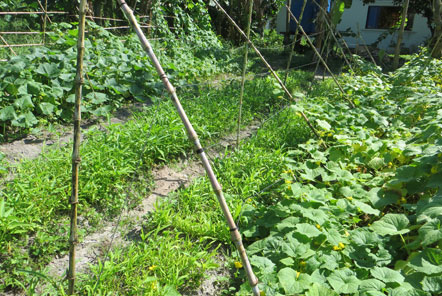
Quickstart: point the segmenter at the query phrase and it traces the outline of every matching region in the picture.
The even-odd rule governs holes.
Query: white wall
[[[350,27],[354,33],[358,33],[358,23],[361,35],[367,44],[370,44],[376,41],[379,36],[387,30],[377,29],[365,29],[368,10],[369,5],[363,5],[362,0],[353,0],[351,8],[345,10],[341,22],[338,26],[338,30],[343,31]],[[406,48],[416,51],[423,42],[431,36],[431,32],[428,28],[425,17],[415,14],[414,19],[413,26],[411,31],[404,31],[403,41],[402,42]],[[280,33],[284,33],[286,28],[286,8],[284,5],[281,10],[278,12],[276,22],[276,30]],[[390,35],[378,45],[379,48],[389,51],[394,50],[394,45],[397,39],[397,34]],[[362,41],[351,37],[344,37],[349,46],[353,48],[362,43]],[[378,0],[370,5],[386,6],[392,6],[392,0]]]
[[[386,31],[382,29],[365,29],[365,27],[369,5],[363,5],[362,0],[353,0],[352,6],[344,11],[341,22],[338,26],[338,30],[343,31],[350,27],[354,33],[358,33],[358,23],[361,35],[367,44],[370,44],[376,41],[380,34]],[[414,18],[413,26],[411,31],[404,31],[403,40],[404,47],[411,49],[413,51],[417,50],[419,45],[421,45],[427,38],[431,37],[431,32],[427,26],[426,22],[426,18],[416,14]],[[389,36],[378,45],[379,48],[389,51],[394,50],[394,45],[397,39],[397,33]],[[362,44],[362,41],[351,37],[344,37],[350,47],[355,47],[359,44]],[[392,6],[392,0],[378,0],[370,5],[384,6]]]

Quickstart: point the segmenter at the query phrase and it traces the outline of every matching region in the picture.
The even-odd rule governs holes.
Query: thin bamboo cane
[[[238,114],[237,131],[237,140],[236,138],[237,149],[241,148],[240,147],[240,130],[242,111],[243,99],[245,82],[245,78],[248,59],[248,45],[246,42],[244,49],[244,61],[242,71],[241,89],[240,91],[239,110]],[[249,5],[248,10],[247,21],[246,30],[247,38],[250,38],[250,32],[252,19],[253,5],[253,0],[249,0]]]
[[[14,50],[13,50],[11,45],[9,45],[7,41],[6,41],[2,35],[0,35],[0,39],[5,43],[5,46],[4,47],[8,47],[12,54],[16,56],[17,56],[17,55]],[[1,47],[2,47],[4,46],[0,46]]]
[[[359,23],[356,23],[357,27],[358,34],[357,34],[359,39],[361,40],[363,45],[371,60],[374,65],[378,65],[377,64],[366,43],[364,38],[362,36],[360,32]]]
[[[351,107],[351,108],[355,108],[355,106],[353,102],[347,95],[340,84],[337,80],[335,76],[331,71],[327,64],[321,56],[316,48],[313,44],[309,37],[306,33],[303,28],[291,11],[290,14],[292,18],[297,24],[299,26],[302,33],[306,38],[310,46],[314,51],[317,56],[321,61],[321,62],[330,74],[335,83],[338,87],[345,98],[349,103]]]
[[[401,45],[403,37],[404,30],[405,28],[406,18],[408,11],[409,4],[409,0],[405,0],[402,11],[401,22],[400,28],[398,34],[397,43],[395,48],[395,52],[393,62],[393,69],[394,69],[398,68],[399,62],[399,57]]]
[[[219,9],[220,9],[230,22],[246,40],[263,62],[267,68],[268,68],[279,84],[290,100],[297,101],[288,90],[277,74],[263,56],[250,39],[246,35],[236,23],[230,16],[222,7],[216,0],[212,0]],[[321,138],[307,117],[304,112],[301,111],[299,112],[306,123],[318,139],[322,139]]]
[[[68,278],[69,283],[68,294],[73,296],[75,287],[75,279],[76,275],[75,270],[75,247],[78,242],[77,225],[77,211],[79,186],[78,182],[79,176],[79,168],[81,160],[80,155],[81,129],[80,130],[81,114],[81,103],[83,79],[83,60],[85,49],[85,22],[86,0],[81,0],[79,8],[79,22],[77,46],[77,68],[75,82],[75,96],[74,119],[73,151],[72,156],[72,194],[70,199],[71,209],[69,244],[70,242]]]
[[[333,38],[336,43],[338,47],[341,51],[344,59],[346,63],[349,67],[351,71],[353,71],[352,67],[350,63],[347,58],[343,48],[339,42],[335,34],[335,30],[333,29],[331,23],[329,22],[329,18],[328,20],[325,13],[324,16],[324,17],[326,25],[331,33]],[[320,8],[318,9],[324,10],[324,8],[315,0],[312,1]],[[341,38],[346,46],[351,56],[351,52],[346,43],[341,36]],[[301,24],[301,19],[300,22]]]
[[[288,76],[291,63],[296,42],[297,42],[297,36],[299,32],[299,26],[297,26],[295,31],[292,46],[290,51],[289,58],[287,64],[285,76],[284,81],[284,83],[286,83]],[[299,23],[302,23],[303,16],[304,12],[307,2],[307,0],[304,0],[301,10],[299,18]],[[288,11],[287,14],[288,20],[290,20],[290,15]]]
[[[0,15],[27,15],[38,14],[45,14],[45,12],[39,11],[36,11],[32,12],[0,12]],[[69,14],[68,12],[60,11],[47,11],[46,14]]]
[[[138,24],[133,12],[124,0],[118,0],[120,7],[128,18],[141,42],[143,47],[150,58],[160,77],[167,90],[170,92],[171,98],[184,125],[188,134],[189,140],[192,141],[196,149],[197,154],[199,154],[205,170],[207,174],[227,222],[230,230],[232,241],[234,242],[239,253],[251,287],[255,296],[259,296],[260,292],[258,286],[258,280],[254,274],[243,244],[241,237],[224,197],[222,189],[215,175],[197,135],[184,110],[176,93],[175,89],[168,79],[151,46]]]
[[[290,17],[288,11],[286,14],[286,30],[284,39],[284,43],[288,44],[290,40]],[[291,0],[287,0],[286,5],[289,7],[291,7]]]
[[[29,47],[38,46],[42,46],[45,44],[39,43],[37,44],[12,44],[4,45],[0,45],[0,48],[11,47],[11,48],[14,47]]]
[[[320,55],[323,56],[325,51],[328,44],[329,39],[329,35],[330,34],[326,33],[326,37],[323,43],[323,45],[321,49]],[[318,70],[320,62],[319,58],[316,63],[315,69],[313,73],[314,73],[315,76]]]

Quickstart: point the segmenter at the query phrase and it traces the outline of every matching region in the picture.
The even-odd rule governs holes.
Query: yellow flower
[[[352,199],[353,201],[353,197],[351,196],[347,197],[347,199],[351,201]]]
[[[301,272],[297,271],[296,278],[297,280],[299,277]]]
[[[287,184],[291,184],[293,182],[290,180],[285,180],[286,185]]]
[[[154,270],[158,267],[156,265],[153,265],[148,268],[151,272],[152,271]]]
[[[260,296],[264,296],[267,294],[263,291],[260,291]]]
[[[344,235],[347,237],[350,235],[346,229]]]
[[[156,290],[157,288],[157,281],[153,281],[151,284],[151,288],[152,290]]]
[[[305,261],[301,261],[300,264],[301,266],[305,266],[306,264],[306,262]]]
[[[234,264],[237,269],[239,269],[243,267],[242,263],[238,261],[235,261]]]
[[[346,248],[345,247],[345,246],[341,241],[338,245],[340,249]]]
[[[316,224],[316,228],[319,229],[322,227],[318,224]]]
[[[337,246],[333,246],[333,250],[335,251],[339,251],[341,249]]]
[[[402,204],[407,202],[407,201],[403,196],[400,200],[401,205]]]

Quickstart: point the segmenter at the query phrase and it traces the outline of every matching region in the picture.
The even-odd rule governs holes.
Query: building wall
[[[353,0],[351,8],[345,10],[340,23],[337,28],[341,32],[350,28],[354,33],[358,33],[358,24],[360,33],[365,42],[368,44],[375,42],[382,33],[386,31],[382,29],[366,29],[365,26],[366,25],[368,9],[370,5],[383,6],[392,6],[392,0],[377,0],[376,2],[369,5],[363,5],[362,0]],[[404,31],[403,40],[404,47],[414,51],[416,51],[423,42],[431,36],[431,32],[427,25],[425,17],[415,14],[413,25],[411,31]],[[394,50],[394,45],[397,39],[397,33],[390,35],[378,45],[379,48],[389,51]],[[350,47],[354,48],[355,47],[362,42],[362,41],[352,37],[344,37]]]
[[[390,0],[377,0],[376,2],[369,5],[363,5],[363,0],[353,0],[351,8],[345,9],[340,24],[338,24],[338,30],[342,32],[350,28],[354,33],[358,33],[358,25],[361,36],[368,45],[376,41],[381,34],[387,30],[381,29],[366,29],[365,26],[366,25],[368,9],[370,5],[383,6],[393,6],[392,1]],[[431,32],[427,26],[426,19],[425,17],[415,14],[412,30],[404,32],[403,41],[404,47],[408,48],[412,51],[416,51],[421,44],[431,36]],[[286,30],[286,8],[284,5],[277,15],[276,26],[276,31],[283,34]],[[379,48],[389,51],[393,51],[397,38],[397,33],[390,35],[378,45]],[[346,42],[348,43],[349,47],[354,48],[363,43],[360,39],[352,37],[345,37]],[[291,0],[294,1],[301,1],[299,0]]]

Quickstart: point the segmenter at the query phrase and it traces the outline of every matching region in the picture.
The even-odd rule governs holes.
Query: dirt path
[[[118,231],[114,232],[115,227],[118,220],[106,222],[104,226],[98,231],[90,234],[86,236],[76,249],[76,270],[80,273],[84,273],[88,271],[89,264],[96,263],[97,258],[102,257],[103,253],[108,247],[111,242],[111,239],[114,234],[112,245],[113,248],[126,246],[131,243],[128,238],[122,235],[122,233],[135,233],[140,230],[142,218],[145,214],[154,210],[155,201],[166,196],[170,193],[188,185],[196,178],[203,176],[205,174],[204,169],[200,161],[191,159],[192,160],[182,160],[177,163],[159,168],[153,169],[154,188],[151,194],[140,203],[135,209],[123,214],[123,218],[129,222],[134,223],[125,223],[125,225],[136,225],[135,229],[119,228]],[[218,276],[225,276],[228,272],[224,267],[224,258],[219,257],[218,260],[220,264],[220,268],[214,271],[211,271],[201,287],[194,295],[214,295],[215,291],[219,291],[217,280]],[[48,265],[49,275],[59,278],[64,277],[68,264],[68,255],[67,255],[55,259]],[[207,152],[211,157],[215,157],[224,152],[226,147],[236,144],[236,133],[221,138],[217,145],[212,146]],[[240,131],[240,139],[244,139],[250,137],[258,129],[258,125],[251,125]]]

